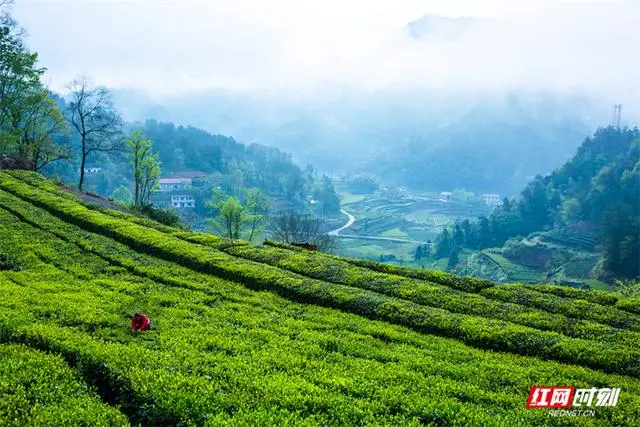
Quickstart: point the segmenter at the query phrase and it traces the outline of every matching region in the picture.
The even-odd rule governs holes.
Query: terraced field
[[[584,250],[591,251],[595,248],[598,242],[598,232],[579,231],[565,228],[563,229],[555,229],[551,231],[536,233],[545,240],[567,246],[572,247],[576,247]]]
[[[500,251],[496,249],[486,249],[481,252],[484,255],[498,266],[506,275],[508,280],[512,282],[531,283],[537,283],[541,278],[542,274],[534,269],[515,263],[504,257]]]
[[[381,260],[399,265],[410,265],[417,268],[423,267],[426,261],[414,262],[414,256],[417,245],[436,240],[444,227],[466,219],[475,220],[481,214],[488,215],[491,210],[489,206],[458,202],[446,202],[438,200],[439,193],[428,193],[420,194],[406,192],[403,196],[395,195],[377,196],[369,195],[356,201],[348,194],[344,196],[343,207],[358,219],[345,233],[351,236],[339,239],[337,251],[341,256],[360,257]],[[405,240],[406,242],[378,240],[374,246],[366,239],[353,240],[353,236],[362,236],[392,238]],[[428,266],[445,269],[447,265],[446,260],[442,266],[432,259]]]
[[[173,229],[139,217],[87,204],[32,173],[0,171],[0,392],[0,425],[48,424],[55,413],[58,424],[75,424],[80,417],[89,425],[363,425],[633,425],[640,410],[640,318],[637,301],[604,292],[568,291],[559,287],[497,286],[487,281],[302,251],[274,243],[262,246],[222,240],[213,236]],[[530,387],[535,384],[622,388],[620,401],[615,408],[598,407],[594,417],[554,418],[543,410],[526,410],[524,406]],[[148,313],[155,328],[145,333],[130,333],[129,317],[134,310]]]

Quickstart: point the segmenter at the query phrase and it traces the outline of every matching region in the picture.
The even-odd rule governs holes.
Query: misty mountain
[[[510,93],[503,95],[482,95],[460,92],[401,90],[354,94],[340,94],[302,101],[282,97],[240,94],[221,90],[164,99],[148,100],[137,92],[120,91],[113,92],[116,104],[127,120],[135,121],[150,118],[199,127],[215,133],[230,135],[242,142],[273,146],[292,153],[294,160],[301,164],[310,163],[329,173],[372,172],[394,183],[431,189],[458,188],[515,193],[533,176],[549,172],[568,159],[587,134],[610,120],[609,105],[586,97],[557,95],[542,93]]]
[[[549,172],[568,159],[591,128],[592,119],[584,109],[580,115],[579,99],[562,101],[548,96],[524,96],[510,95],[500,102],[480,102],[451,120],[421,134],[414,135],[407,142],[382,151],[368,164],[367,169],[378,173],[388,180],[415,188],[445,191],[460,188],[481,192],[512,193],[517,186],[522,186],[537,174]]]

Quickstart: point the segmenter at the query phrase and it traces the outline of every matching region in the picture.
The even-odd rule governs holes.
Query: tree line
[[[71,100],[65,109],[60,109],[59,98],[48,89],[42,80],[47,68],[38,66],[38,53],[29,51],[24,40],[25,31],[11,17],[8,10],[13,1],[3,1],[0,5],[2,12],[0,19],[0,152],[5,160],[9,158],[23,168],[38,171],[57,161],[70,161],[76,148],[79,151],[80,163],[78,189],[83,189],[86,160],[92,153],[118,151],[122,149],[124,141],[121,134],[122,121],[114,108],[107,89],[92,86],[88,78],[82,76],[68,84]],[[77,148],[71,145],[73,132],[80,142]]]
[[[230,239],[245,238],[252,240],[263,232],[268,223],[271,201],[267,194],[281,196],[300,205],[313,201],[316,215],[339,211],[340,201],[328,176],[319,176],[310,164],[303,170],[293,164],[291,156],[276,149],[255,144],[245,146],[228,137],[213,135],[199,129],[148,120],[145,124],[126,124],[115,107],[109,89],[95,85],[87,76],[80,76],[67,85],[68,95],[65,99],[50,91],[42,81],[46,68],[38,66],[38,54],[27,49],[24,38],[25,33],[8,13],[12,1],[0,0],[0,141],[0,167],[12,167],[50,173],[62,177],[66,181],[76,178],[78,191],[86,190],[88,165],[99,164],[109,170],[109,179],[118,185],[105,185],[99,190],[163,222],[178,225],[180,221],[175,213],[153,208],[149,197],[157,189],[162,167],[166,171],[198,170],[211,175],[210,185],[205,188],[211,198],[204,206],[214,228],[222,235]],[[291,212],[279,215],[293,219],[283,232],[275,220],[275,235],[299,232],[304,229],[317,230],[305,237],[317,240],[319,220],[313,216]]]
[[[123,132],[123,122],[113,105],[109,92],[104,88],[94,86],[86,76],[74,80],[68,85],[70,100],[64,109],[60,108],[60,99],[49,91],[43,82],[43,75],[47,68],[37,67],[38,55],[25,47],[24,32],[5,10],[0,27],[0,153],[5,161],[12,159],[14,166],[39,172],[53,162],[64,161],[70,162],[76,151],[80,160],[78,190],[83,191],[87,161],[92,154],[114,152],[127,153],[133,171],[135,194],[134,207],[138,208],[148,202],[149,195],[154,188],[159,174],[159,163],[156,156],[151,151],[151,143],[137,130],[126,137]]]

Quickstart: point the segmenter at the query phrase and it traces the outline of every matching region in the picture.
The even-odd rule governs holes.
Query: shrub
[[[545,285],[539,285],[531,288],[533,290],[540,292],[552,294],[567,298],[580,299],[602,305],[615,305],[619,299],[619,296],[613,293],[596,290],[584,290],[565,286]]]
[[[181,219],[178,213],[173,210],[154,207],[153,205],[146,205],[141,208],[141,212],[146,215],[153,220],[165,225],[172,227],[181,228],[186,228]]]
[[[4,425],[84,425],[88,424],[98,426],[129,425],[127,417],[114,408],[102,402],[87,385],[77,380],[78,375],[60,357],[35,351],[23,345],[14,345],[0,344],[0,418],[0,423]]]

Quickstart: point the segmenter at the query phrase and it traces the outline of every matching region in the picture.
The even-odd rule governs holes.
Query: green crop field
[[[493,249],[486,249],[481,252],[484,255],[500,267],[505,274],[506,274],[509,281],[527,283],[537,283],[541,278],[542,274],[535,270],[511,261],[503,256],[500,251]]]
[[[409,236],[404,232],[397,227],[396,228],[390,229],[379,234],[384,237],[399,238],[408,238]]]
[[[612,293],[550,286],[496,285],[488,281],[306,251],[273,242],[260,246],[167,227],[144,218],[87,204],[33,173],[0,172],[0,425],[462,425],[635,425],[640,411],[640,315],[638,301]],[[622,388],[617,407],[597,407],[593,417],[549,417],[547,410],[524,409],[532,385],[561,385]],[[152,331],[132,334],[128,317],[140,310],[151,317]]]
[[[337,254],[350,257],[360,257],[379,260],[400,265],[420,268],[426,263],[422,262],[417,263],[413,262],[418,242],[435,241],[445,227],[466,219],[476,219],[481,214],[489,214],[490,210],[489,206],[457,202],[443,202],[438,200],[439,194],[411,192],[405,190],[403,195],[355,195],[348,193],[341,193],[342,207],[356,218],[356,222],[342,233],[351,236],[349,240],[340,238],[336,250]],[[378,240],[375,246],[365,239],[352,240],[352,236],[380,237],[409,240],[406,245]],[[446,269],[448,261],[440,262],[431,259],[427,267]]]
[[[360,194],[345,193],[341,193],[340,196],[341,203],[343,206],[361,201],[367,197],[366,195]]]

